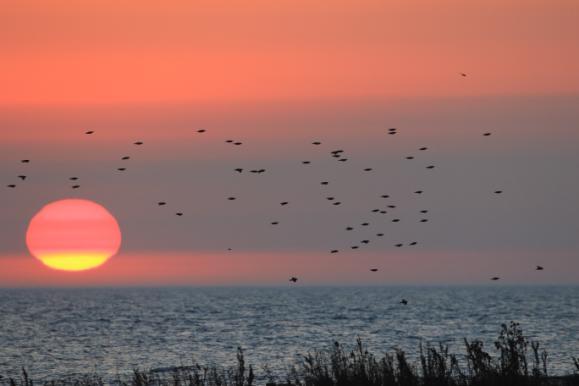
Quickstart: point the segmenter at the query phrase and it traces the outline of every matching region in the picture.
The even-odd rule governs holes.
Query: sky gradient
[[[574,1],[405,1],[309,2],[281,1],[111,2],[13,1],[0,11],[0,194],[0,286],[155,285],[223,285],[284,284],[293,274],[306,284],[481,284],[496,274],[507,283],[579,283],[579,184],[576,170],[579,163],[579,51],[577,47],[579,4]],[[103,266],[91,272],[65,273],[48,269],[28,254],[24,240],[28,222],[46,203],[63,198],[85,198],[102,204],[117,218],[123,235],[122,251]],[[341,164],[328,155],[333,149],[344,149],[350,161]],[[395,203],[397,208],[381,218],[369,210]],[[263,175],[233,172],[235,167],[268,169]],[[348,248],[368,237],[373,241],[356,252]],[[418,223],[420,209],[429,209],[428,224]],[[416,248],[395,248],[394,243],[418,241]],[[81,189],[71,190],[70,176],[78,176]],[[324,199],[335,195],[343,204],[336,208]],[[227,145],[226,139],[242,140],[243,146]],[[389,127],[398,127],[398,135],[386,135]],[[367,271],[372,265],[381,268],[375,275]],[[30,177],[21,183],[16,177],[21,173]],[[348,225],[356,226],[355,232],[343,232]],[[386,233],[383,239],[371,238],[378,232]],[[394,216],[402,219],[400,224],[389,223]],[[538,275],[535,264],[547,267]],[[419,198],[411,192],[425,190]]]

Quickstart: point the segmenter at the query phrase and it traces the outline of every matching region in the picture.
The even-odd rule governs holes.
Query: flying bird
[[[157,202],[158,206],[162,206],[166,205],[166,202],[158,202],[158,204]]]
[[[143,143],[142,141],[141,141],[137,141],[132,144],[139,146],[144,144]]]
[[[297,277],[291,277],[289,280],[290,282],[295,283],[299,280],[298,279]]]
[[[74,185],[73,184],[72,189],[76,189],[80,188],[80,185]]]
[[[127,169],[123,167],[121,167],[116,169],[119,171],[124,171]]]
[[[417,245],[417,242],[414,241],[414,242],[409,243],[409,246],[413,246]]]
[[[227,199],[231,201],[232,200],[236,200],[236,197],[228,197]]]
[[[403,244],[401,243],[396,244],[394,245],[399,248],[403,246]]]
[[[496,281],[500,280],[500,277],[492,277],[491,279],[492,281]]]
[[[331,250],[330,253],[335,254],[333,253],[337,253],[340,251],[338,250]]]
[[[430,165],[425,168],[429,169],[433,169],[436,167],[434,165]]]
[[[370,271],[372,272],[376,272],[379,270],[376,268],[371,268]]]
[[[361,223],[361,226],[367,226],[370,224],[367,222],[363,222],[365,223]]]
[[[461,76],[462,77],[467,77],[467,74],[465,73],[461,73],[463,72],[459,73]]]
[[[354,229],[355,228],[349,226],[345,228],[347,231],[350,231]]]
[[[428,149],[427,147],[423,147],[419,148],[420,151],[424,151]]]
[[[497,190],[493,192],[496,194],[500,194],[504,192],[501,190]]]
[[[124,156],[120,159],[123,160],[129,160],[130,158],[130,156]]]
[[[421,219],[420,222],[425,223],[423,222],[428,222],[428,219]]]
[[[406,159],[410,160],[414,159],[414,156],[409,156],[405,157]]]
[[[319,183],[322,185],[327,185],[330,183],[327,181],[323,181]]]
[[[277,225],[280,223],[277,221],[273,221],[272,223],[271,221],[271,225]]]
[[[544,267],[537,265],[536,268],[537,271],[541,271],[544,270]]]
[[[283,206],[287,205],[290,203],[288,202],[281,202],[280,205]]]
[[[407,303],[409,302],[405,299],[403,299],[398,303],[405,305],[409,304]]]
[[[23,181],[28,177],[24,175],[18,175],[18,179],[19,178]]]
[[[70,177],[69,179],[70,181],[74,181],[78,180],[78,177]]]
[[[9,188],[14,188],[17,186],[14,184],[10,184],[6,186]]]
[[[418,190],[413,193],[417,194],[421,194],[424,192],[422,190]]]
[[[21,163],[30,163],[30,160],[28,159],[25,159],[21,160]]]
[[[374,169],[370,168],[365,168],[364,171],[371,171]]]
[[[492,134],[489,132],[485,132],[487,133],[483,133],[483,136],[489,136]]]
[[[238,168],[234,169],[236,172],[241,173],[243,172],[243,168]]]
[[[92,131],[86,131],[85,133],[86,135],[90,135],[94,133],[94,131],[90,130]]]
[[[383,237],[384,235],[384,233],[377,233],[376,236],[379,237]]]
[[[314,145],[319,145],[322,143],[318,141],[316,141],[311,143]]]
[[[183,216],[183,213],[181,212],[177,212],[176,215],[179,216]]]
[[[200,129],[196,131],[199,133],[204,133],[207,131],[204,129]]]
[[[312,163],[309,161],[302,161],[302,164],[307,164],[305,165],[310,164]]]
[[[393,222],[400,222],[400,219],[396,218],[391,221]]]

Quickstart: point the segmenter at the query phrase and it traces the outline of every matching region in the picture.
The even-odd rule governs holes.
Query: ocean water
[[[450,345],[450,351],[463,354],[463,338],[482,339],[491,353],[501,324],[513,320],[519,322],[527,336],[540,342],[549,353],[549,368],[553,374],[568,374],[572,369],[571,356],[579,356],[579,287],[293,287],[279,288],[129,288],[83,289],[0,289],[0,376],[14,376],[24,366],[35,379],[44,380],[72,374],[97,373],[111,379],[135,369],[161,369],[191,364],[193,360],[206,364],[233,364],[237,346],[244,347],[247,360],[261,373],[265,363],[276,374],[282,374],[308,350],[329,348],[335,340],[350,346],[360,336],[372,352],[379,354],[400,347],[412,356],[416,354],[420,342],[444,343]],[[399,304],[401,298],[409,299],[407,307]]]

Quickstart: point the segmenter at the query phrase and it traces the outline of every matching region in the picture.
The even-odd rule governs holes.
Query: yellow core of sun
[[[60,270],[71,271],[81,271],[95,268],[105,263],[110,258],[110,254],[105,253],[79,252],[75,252],[65,253],[59,252],[57,253],[44,253],[40,256],[38,256],[42,263],[51,268]]]

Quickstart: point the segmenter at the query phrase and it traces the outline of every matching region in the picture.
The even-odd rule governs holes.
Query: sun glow
[[[30,252],[46,266],[57,270],[74,271],[81,271],[96,268],[103,264],[118,251],[121,241],[121,234],[117,221],[104,207],[91,201],[76,199],[67,199],[51,203],[43,207],[31,220],[26,235],[26,242]]]

